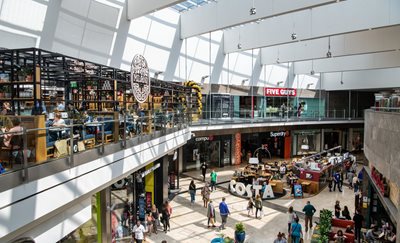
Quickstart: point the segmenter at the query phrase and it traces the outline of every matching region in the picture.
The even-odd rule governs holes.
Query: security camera
[[[242,46],[239,42],[237,46],[238,49],[242,49]]]
[[[310,72],[311,75],[314,75],[315,73],[314,69],[313,71],[312,69]]]
[[[250,15],[255,15],[256,13],[256,8],[254,7],[253,6],[250,10]]]
[[[331,58],[332,56],[332,54],[329,50],[326,54],[327,58]]]
[[[297,38],[297,34],[296,33],[292,33],[291,36],[292,40],[298,39]]]

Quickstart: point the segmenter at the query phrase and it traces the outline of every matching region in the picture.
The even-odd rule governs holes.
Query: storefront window
[[[293,142],[293,155],[298,156],[313,154],[314,154],[321,151],[321,131],[319,130],[302,130],[298,131],[294,131]]]
[[[183,170],[187,171],[188,170],[199,169],[202,162],[206,162],[210,167],[222,167],[225,165],[231,165],[231,149],[232,135],[227,135],[225,136],[220,136],[198,137],[192,139],[185,145],[184,150],[184,161]]]

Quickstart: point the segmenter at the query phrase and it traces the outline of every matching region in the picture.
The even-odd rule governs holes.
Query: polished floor
[[[253,215],[248,217],[246,207],[248,200],[231,195],[226,189],[227,183],[219,186],[216,192],[211,193],[211,198],[217,206],[223,196],[232,212],[228,219],[227,228],[221,231],[207,228],[207,224],[206,209],[202,207],[200,192],[197,192],[195,205],[190,203],[190,195],[187,193],[178,194],[171,203],[173,210],[171,221],[171,231],[166,233],[161,231],[148,237],[146,242],[160,242],[166,239],[168,243],[175,242],[208,242],[217,237],[222,233],[229,237],[234,237],[234,225],[238,222],[243,222],[246,228],[246,242],[273,242],[278,232],[287,232],[287,216],[285,212],[290,205],[297,211],[301,211],[307,201],[310,200],[318,211],[324,208],[333,210],[334,204],[336,200],[340,201],[342,206],[347,205],[352,214],[354,211],[354,196],[352,191],[345,186],[343,192],[330,192],[327,188],[317,195],[308,198],[298,199],[280,199],[264,201],[264,216],[260,219],[255,219]],[[180,185],[182,189],[187,188],[192,178],[188,177],[181,179]],[[310,242],[311,235],[310,231],[304,235],[305,242]],[[201,181],[195,180],[198,188],[204,184]],[[217,226],[220,222],[217,208]],[[220,171],[221,176],[228,173]],[[315,216],[319,217],[319,211]],[[303,225],[304,220],[300,219]]]

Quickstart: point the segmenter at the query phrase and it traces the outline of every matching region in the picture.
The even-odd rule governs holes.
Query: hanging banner
[[[290,96],[288,97],[296,96],[296,89],[288,88],[264,88],[264,96],[273,96],[271,97],[280,96]]]
[[[136,100],[140,103],[142,103],[146,101],[150,93],[150,89],[151,85],[150,81],[149,70],[147,62],[145,58],[141,55],[135,55],[132,61],[131,66],[131,75],[130,79],[131,83],[132,91]]]

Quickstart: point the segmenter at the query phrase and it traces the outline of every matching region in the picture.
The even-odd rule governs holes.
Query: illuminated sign
[[[286,88],[264,88],[264,96],[296,96],[296,89]]]

